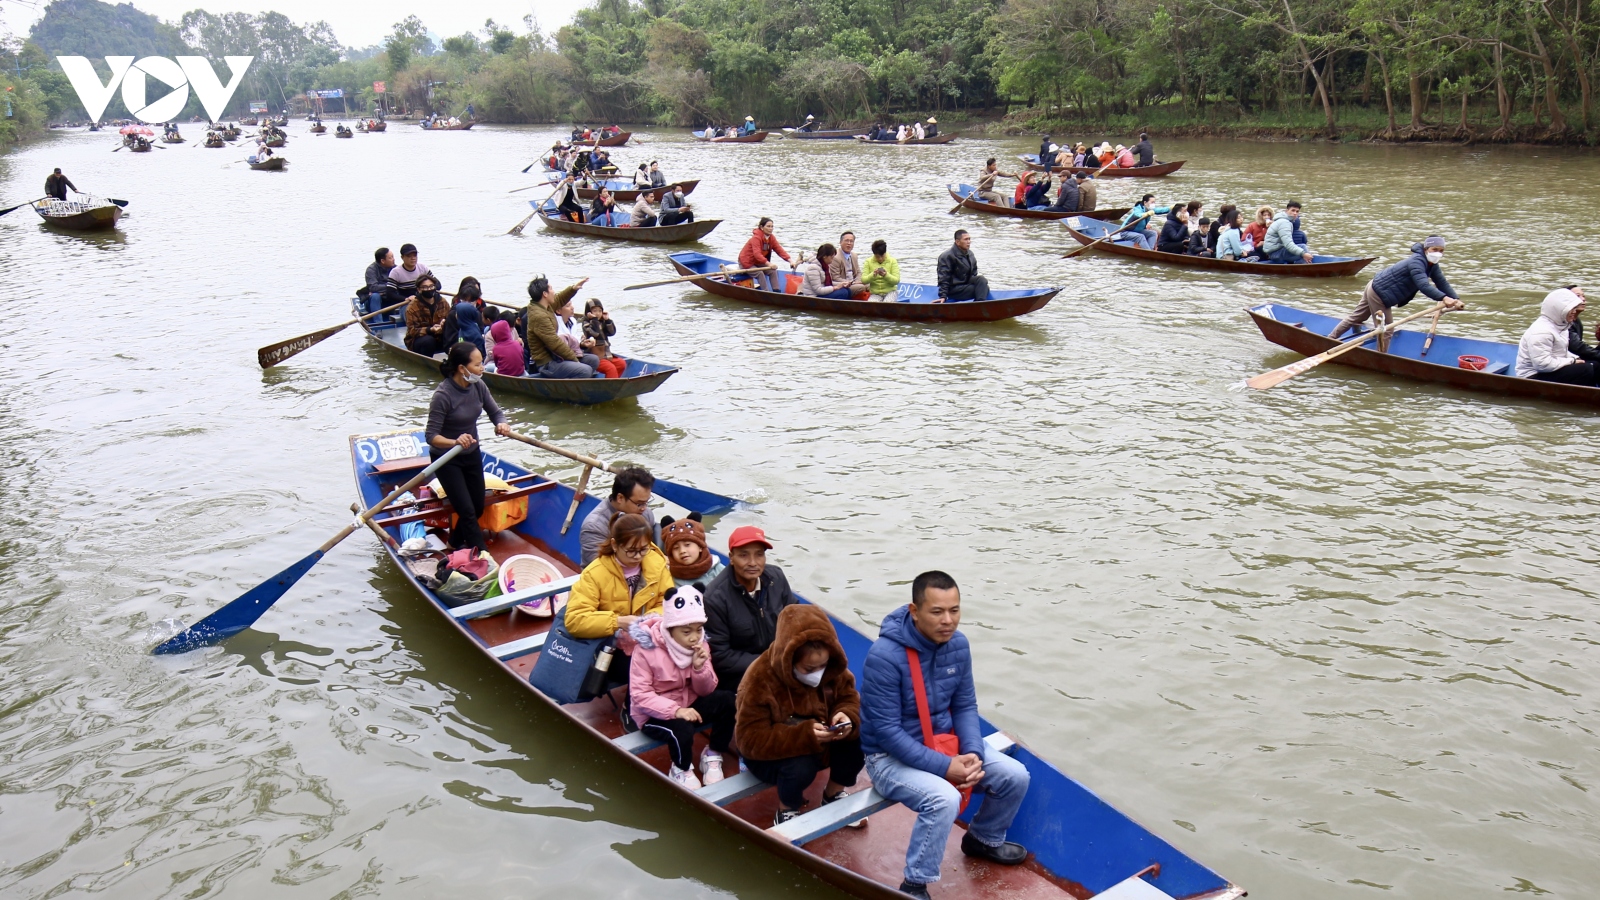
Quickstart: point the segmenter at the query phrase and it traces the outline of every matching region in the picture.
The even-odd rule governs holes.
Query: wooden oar
[[[506,233],[509,235],[519,236],[525,227],[535,216],[539,215],[544,205],[551,200],[560,187],[559,182],[555,189],[549,195],[535,205],[532,212],[523,220]]]
[[[1435,306],[1402,319],[1364,335],[1342,343],[1336,347],[1316,355],[1253,377],[1245,382],[1248,387],[1260,390],[1268,389],[1331,360],[1385,334],[1394,332],[1400,325],[1445,309],[1441,302]]]
[[[218,643],[251,626],[329,551],[358,528],[366,527],[372,518],[402,495],[431,478],[436,471],[464,449],[458,445],[452,448],[416,475],[375,504],[362,512],[349,524],[310,554],[266,581],[256,586],[179,634],[155,647],[152,652],[159,655],[178,653]]]
[[[1112,238],[1154,214],[1153,209],[1105,236],[1068,253],[1061,255],[1063,259],[1073,257],[1103,242]]]
[[[1435,337],[1439,320],[1444,311],[1442,308],[1435,312],[1430,322],[1430,326],[1423,346],[1419,356],[1424,358],[1427,354]]]
[[[265,369],[280,363],[339,333],[349,326],[361,321],[404,306],[407,300],[321,330],[260,348],[258,352],[258,364]]]
[[[771,271],[775,271],[777,266],[769,266],[744,269],[727,270],[723,272],[713,273],[707,273],[685,276],[667,280],[625,286],[622,290],[632,290],[679,283],[701,279],[716,278],[724,274],[732,275]]]
[[[668,481],[658,476],[655,480],[654,492],[685,509],[707,515],[719,514],[733,509],[743,501]],[[587,465],[616,475],[619,469],[598,459],[571,451],[535,438],[525,436],[513,431],[508,436],[514,439]]]
[[[29,201],[0,211],[0,216],[3,216],[23,207],[29,206],[42,200],[52,199],[48,197],[41,197],[33,201]]]

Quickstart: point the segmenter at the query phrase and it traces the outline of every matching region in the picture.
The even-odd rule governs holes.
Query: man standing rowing
[[[47,177],[45,184],[45,191],[48,196],[59,201],[66,201],[68,187],[75,191],[76,187],[62,172],[61,168],[55,168],[52,174]]]
[[[1444,301],[1446,310],[1458,310],[1465,307],[1458,294],[1446,279],[1439,264],[1445,252],[1445,238],[1433,234],[1420,243],[1414,244],[1408,257],[1382,270],[1365,288],[1360,302],[1355,309],[1335,326],[1328,336],[1337,340],[1347,331],[1372,318],[1376,327],[1384,327],[1393,322],[1392,308],[1407,305],[1420,291],[1435,302]],[[1388,334],[1379,335],[1379,351],[1387,352]]]

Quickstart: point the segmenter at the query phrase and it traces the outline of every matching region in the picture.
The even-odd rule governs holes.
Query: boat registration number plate
[[[405,459],[421,455],[415,436],[410,434],[388,436],[378,440],[378,449],[382,461],[386,462],[401,459]]]
[[[1080,228],[1082,223],[1080,217],[1074,216],[1068,219],[1068,224],[1075,229]]]

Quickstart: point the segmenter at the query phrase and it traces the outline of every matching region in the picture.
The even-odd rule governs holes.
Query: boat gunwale
[[[539,208],[536,216],[546,228],[558,232],[614,240],[642,243],[667,244],[700,240],[720,225],[725,220],[717,219],[699,219],[667,226],[660,225],[644,227],[601,226],[588,223],[578,223],[548,214],[544,208]]]
[[[1061,223],[1078,243],[1087,246],[1101,240],[1094,249],[1116,255],[1183,267],[1198,268],[1252,275],[1313,278],[1320,277],[1326,278],[1354,276],[1378,258],[1338,258],[1334,261],[1292,264],[1263,262],[1255,263],[1145,249],[1096,238],[1074,229],[1065,218]]]

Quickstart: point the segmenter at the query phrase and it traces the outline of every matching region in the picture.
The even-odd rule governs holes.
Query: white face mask
[[[465,381],[470,385],[481,381],[481,376],[465,370],[463,373]]]
[[[1430,250],[1425,253],[1425,257],[1430,264],[1437,264],[1442,259],[1443,251],[1438,251]]]
[[[793,671],[794,677],[800,682],[810,687],[816,687],[820,685],[825,669],[825,667],[808,674],[803,672],[796,667]]]

